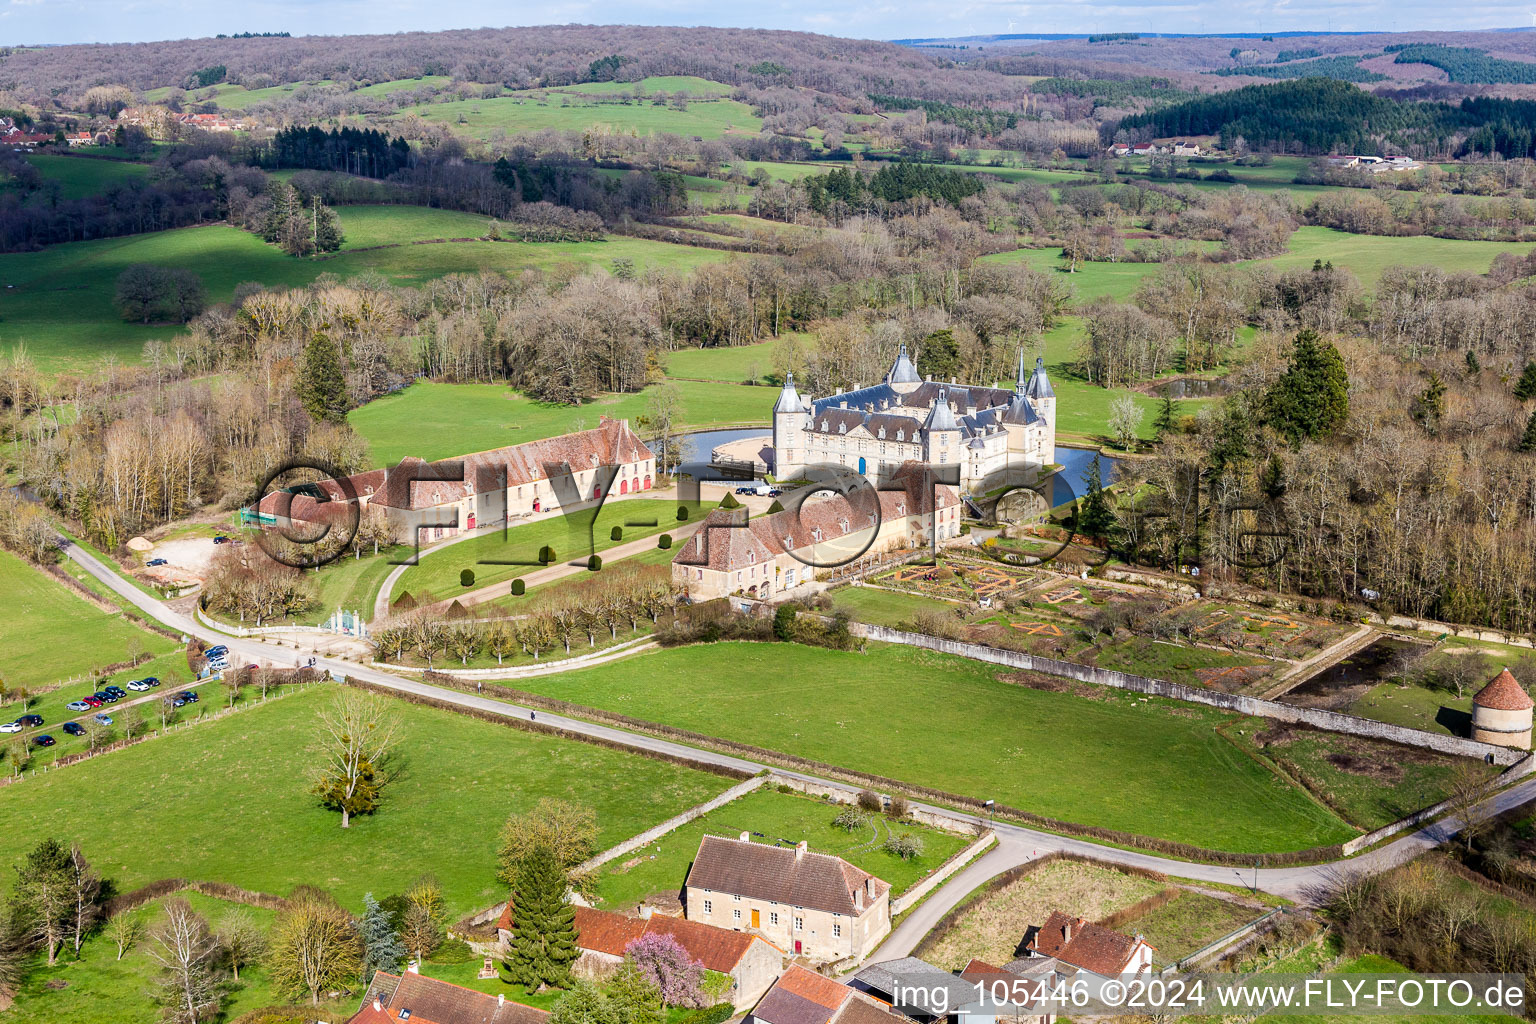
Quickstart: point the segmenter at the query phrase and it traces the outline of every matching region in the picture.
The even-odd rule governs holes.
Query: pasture
[[[391,466],[408,454],[431,461],[596,427],[601,415],[630,420],[635,429],[646,408],[647,392],[601,395],[577,407],[536,402],[501,384],[449,384],[421,381],[396,394],[379,398],[349,413],[348,421],[368,443],[372,466]],[[710,381],[678,381],[684,411],[678,427],[700,428],[747,421],[768,422],[777,389]]]
[[[27,161],[34,166],[48,183],[57,182],[60,198],[75,199],[101,193],[112,186],[130,184],[142,181],[150,170],[149,164],[91,156],[78,156],[41,153],[27,155]]]
[[[138,627],[118,614],[102,611],[62,584],[8,551],[0,550],[0,591],[5,594],[6,615],[0,617],[0,677],[8,686],[35,687],[94,670],[98,666],[125,661],[134,653],[161,654],[175,649],[174,642]]]
[[[872,645],[867,653],[846,653],[786,644],[714,644],[645,654],[595,669],[524,680],[518,685],[549,696],[978,798],[1066,820],[1239,852],[1291,850],[1338,842],[1357,832],[1298,787],[1243,752],[1217,729],[1233,717],[1210,709],[1097,688],[1078,696],[1011,685],[993,667],[917,649]],[[1154,792],[1155,801],[1129,797]]]
[[[757,135],[763,124],[747,104],[721,98],[691,100],[682,110],[644,100],[634,100],[621,91],[596,98],[585,95],[550,93],[544,96],[522,95],[424,104],[402,109],[401,115],[413,114],[428,122],[448,125],[456,133],[488,142],[493,136],[545,130],[580,132],[597,129],[646,135],[666,133],[712,139],[727,135]]]
[[[335,688],[321,684],[215,722],[201,724],[1,789],[0,814],[11,826],[0,832],[0,865],[16,863],[43,835],[81,844],[94,865],[126,891],[164,877],[223,881],[283,896],[300,883],[327,888],[352,911],[360,911],[364,892],[397,892],[421,873],[431,871],[442,880],[449,915],[456,917],[506,897],[495,877],[496,834],[504,820],[546,796],[575,800],[595,810],[602,849],[708,798],[729,785],[721,777],[622,752],[521,731],[428,707],[395,705],[404,775],[386,790],[380,810],[341,830],[338,815],[317,805],[306,780],[317,730],[314,717],[331,701]]]
[[[637,271],[687,268],[729,257],[723,252],[620,236],[594,242],[523,243],[482,241],[420,245],[343,252],[320,260],[296,260],[248,232],[220,224],[53,246],[39,252],[0,254],[0,316],[0,353],[23,344],[40,367],[51,372],[84,371],[106,355],[137,362],[145,342],[176,335],[181,326],[124,323],[113,302],[116,277],[130,265],[141,262],[192,270],[204,280],[210,302],[228,301],[238,283],[254,280],[270,287],[303,285],[325,272],[344,279],[367,270],[378,271],[397,284],[417,285],[449,273],[611,266],[612,259],[631,259]],[[341,207],[337,211],[350,246],[443,236],[452,227],[454,237],[484,234],[485,219],[414,207]],[[350,238],[355,224],[361,241]]]

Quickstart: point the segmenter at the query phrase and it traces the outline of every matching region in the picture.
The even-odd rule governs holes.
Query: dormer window
[[[811,535],[814,542],[820,542],[822,539],[822,532],[820,528],[812,528]]]
[[[839,433],[842,434],[846,433],[846,423],[839,423]]]
[[[904,431],[899,429],[896,435],[896,439],[899,443],[904,440]]]
[[[820,429],[824,432],[828,431],[829,427],[828,422],[824,418],[821,422],[821,426]]]
[[[880,427],[878,432],[878,436],[880,439],[884,439],[886,435],[885,427]]]

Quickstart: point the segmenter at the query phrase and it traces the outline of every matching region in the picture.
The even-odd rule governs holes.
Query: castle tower
[[[1056,397],[1043,365],[1043,358],[1037,358],[1034,370],[1023,386],[1023,393],[1032,403],[1036,411],[1045,422],[1045,439],[1042,445],[1042,456],[1045,464],[1055,463],[1054,455],[1056,428]],[[1019,375],[1022,380],[1023,373],[1023,361],[1021,353]]]
[[[916,390],[921,385],[922,380],[908,354],[904,341],[900,346],[898,355],[884,380],[897,394],[906,395]]]
[[[950,406],[947,387],[940,386],[935,400],[923,425],[924,451],[925,460],[932,465],[958,465],[962,460],[960,427]]]
[[[810,422],[810,407],[798,395],[791,372],[787,376],[773,411],[774,475],[779,480],[794,479],[802,473],[807,463],[806,432]]]
[[[1533,700],[1510,672],[1506,668],[1472,698],[1471,738],[1477,741],[1529,750],[1532,740]]]

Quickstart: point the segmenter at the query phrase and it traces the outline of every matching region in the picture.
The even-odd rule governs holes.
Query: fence
[[[928,895],[996,842],[997,837],[994,832],[988,831],[954,855],[932,874],[890,902],[890,913],[894,916],[904,912],[923,900]]]
[[[1199,963],[1210,958],[1230,946],[1246,938],[1276,916],[1285,913],[1285,908],[1281,907],[1272,910],[1228,933],[1165,968],[1161,973],[1169,973],[1177,971],[1186,965]]]
[[[611,656],[620,656],[639,652],[648,643],[655,645],[652,636],[645,634],[605,648],[566,659],[511,666],[479,669],[464,669],[424,668],[375,661],[371,663],[373,667],[392,672],[429,673],[435,676],[445,676],[460,680],[494,680],[530,677],[558,672],[588,664],[600,662]]]
[[[205,625],[221,632],[240,637],[255,636],[284,632],[309,632],[331,634],[331,630],[316,626],[285,625],[281,626],[253,627],[235,626],[213,619],[205,613],[200,605],[195,607],[196,618]]]
[[[1232,712],[1423,748],[1451,755],[1477,758],[1493,764],[1510,765],[1527,755],[1524,751],[1453,736],[1444,736],[1330,711],[1296,707],[1258,698],[1204,689],[1199,687],[981,645],[861,623],[850,623],[850,632],[865,639],[915,646],[970,659],[1104,686],[1217,707]]]

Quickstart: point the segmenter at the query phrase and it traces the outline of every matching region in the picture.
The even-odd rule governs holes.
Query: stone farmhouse
[[[1471,738],[1477,741],[1528,750],[1532,744],[1533,715],[1533,700],[1507,668],[1473,696]]]
[[[1139,934],[1134,937],[1058,911],[1053,911],[1044,924],[1030,929],[1025,935],[1024,947],[1030,958],[1052,958],[1062,965],[1105,978],[1142,974],[1151,970],[1154,950]]]
[[[520,1003],[430,978],[409,970],[400,975],[379,971],[374,974],[359,1010],[345,1024],[398,1024],[407,1020],[413,1024],[545,1024],[550,1013]]]
[[[655,482],[655,457],[625,421],[603,417],[597,428],[432,463],[408,456],[392,469],[367,471],[346,479],[361,506],[381,509],[400,540],[410,541],[418,526],[423,543],[542,512],[579,508],[611,494],[624,495],[651,490]],[[347,490],[336,480],[268,494],[261,501],[254,516],[263,526],[329,522],[346,512]]]
[[[857,557],[951,541],[960,536],[962,511],[958,492],[950,486],[933,486],[920,465],[913,463],[898,470],[888,481],[889,490],[859,491],[822,500],[809,499],[799,507],[749,518],[746,509],[714,509],[673,558],[672,579],[694,600],[707,600],[737,594],[768,601],[789,597],[814,580],[817,568],[839,564]]]
[[[773,410],[773,469],[779,480],[793,480],[817,465],[839,465],[879,481],[907,461],[958,466],[960,483],[966,491],[981,492],[1008,484],[1034,484],[1043,468],[1055,462],[1056,397],[1040,358],[1028,376],[1021,351],[1015,389],[923,381],[903,345],[882,383],[805,402],[798,393],[789,374]]]
[[[745,1019],[744,1024],[892,1024],[910,1024],[910,1019],[896,1012],[885,1001],[795,964],[789,968]]]
[[[792,954],[827,962],[863,958],[890,932],[889,884],[835,856],[810,852],[805,841],[790,849],[752,842],[747,832],[738,840],[705,835],[685,881],[686,919],[744,931],[750,929]]]
[[[783,972],[786,959],[785,952],[758,934],[719,927],[701,922],[652,914],[635,917],[579,906],[576,910],[575,925],[583,960],[595,964],[615,964],[621,962],[630,943],[646,934],[663,934],[673,937],[694,961],[701,963],[708,970],[729,976],[734,983],[728,998],[738,1010],[750,1009]],[[510,913],[509,909],[503,915],[508,924],[502,938],[510,942]]]

